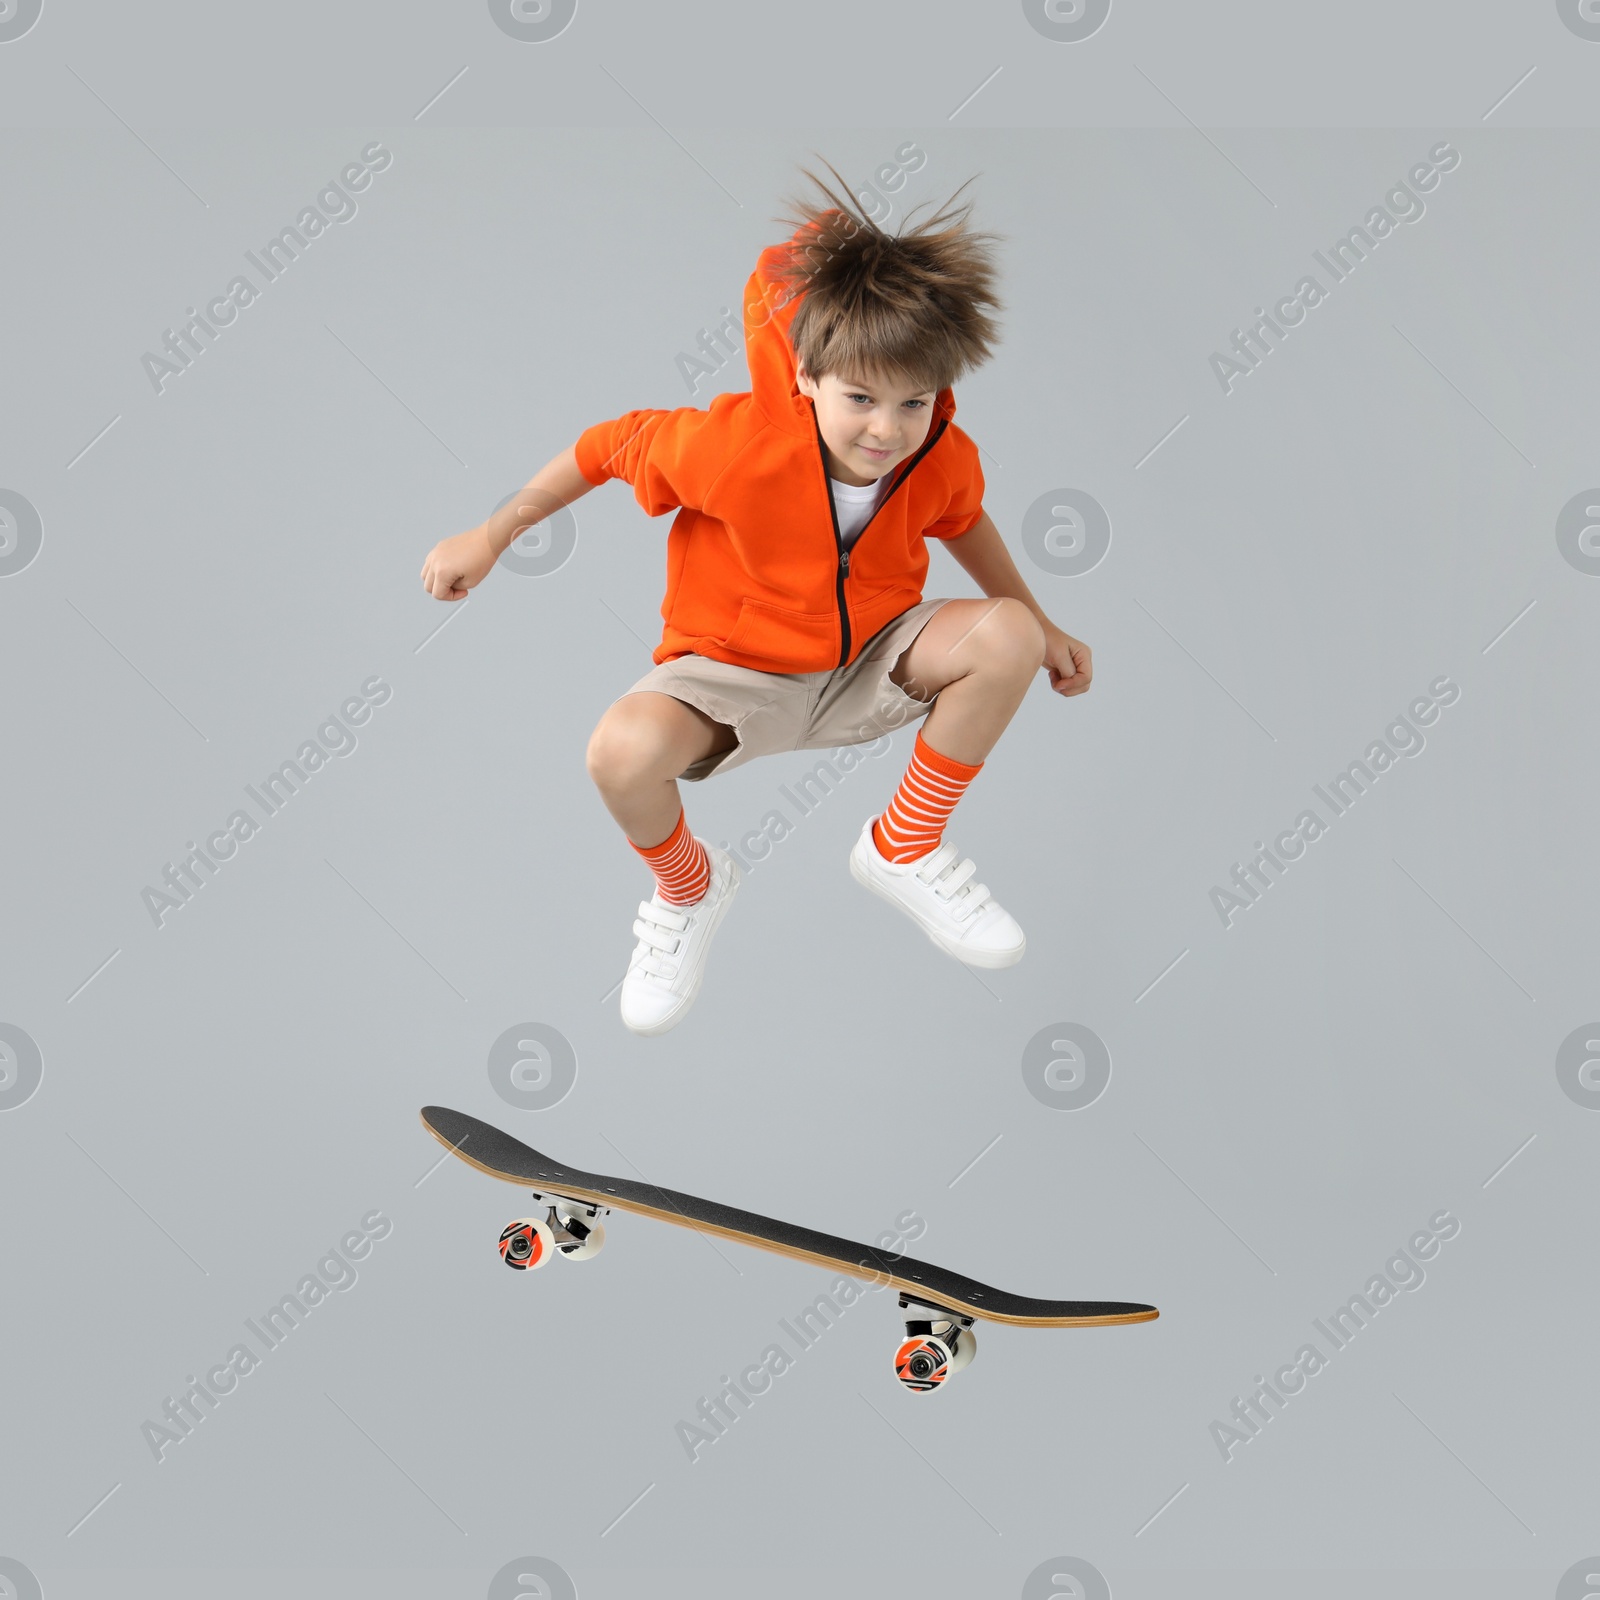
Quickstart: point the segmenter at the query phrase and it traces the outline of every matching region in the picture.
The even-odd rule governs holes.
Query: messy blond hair
[[[838,194],[808,169],[802,169],[828,203],[791,199],[796,215],[774,219],[807,233],[775,271],[785,298],[803,295],[788,329],[798,362],[816,379],[833,372],[863,382],[894,375],[917,391],[944,389],[988,359],[999,336],[998,324],[983,308],[1003,309],[994,292],[996,273],[987,245],[1003,236],[969,231],[965,225],[971,202],[955,208],[954,199],[908,232],[889,235],[849,197],[849,186],[831,163],[824,162],[845,193]]]

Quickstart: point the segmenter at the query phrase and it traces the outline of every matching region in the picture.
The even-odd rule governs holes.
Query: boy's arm
[[[524,531],[596,487],[583,474],[577,464],[575,447],[570,447],[540,470],[517,495],[483,525],[496,559]]]
[[[1058,628],[1042,609],[1017,568],[999,532],[985,510],[971,529],[961,535],[940,541],[989,598],[1011,597],[1025,604],[1039,622],[1044,632],[1045,647],[1041,664],[1049,669],[1052,688],[1066,696],[1085,692],[1092,681],[1092,656],[1088,646]]]
[[[519,534],[596,487],[579,470],[573,446],[545,465],[506,505],[478,527],[439,542],[425,559],[421,574],[425,589],[437,599],[452,601],[461,599],[487,576],[502,553]]]

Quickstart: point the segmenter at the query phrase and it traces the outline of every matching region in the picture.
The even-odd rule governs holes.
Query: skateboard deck
[[[1155,1306],[1132,1302],[1038,1299],[1011,1293],[930,1263],[639,1180],[602,1175],[559,1163],[491,1124],[442,1106],[427,1106],[420,1112],[425,1128],[461,1160],[498,1179],[521,1186],[550,1204],[550,1220],[519,1219],[501,1234],[501,1253],[508,1265],[523,1268],[540,1265],[557,1253],[581,1260],[598,1251],[605,1230],[595,1227],[603,1210],[633,1213],[812,1263],[856,1279],[897,1289],[907,1316],[907,1338],[895,1361],[903,1382],[916,1390],[935,1387],[972,1357],[974,1320],[1033,1327],[1090,1327],[1146,1322],[1159,1316]]]

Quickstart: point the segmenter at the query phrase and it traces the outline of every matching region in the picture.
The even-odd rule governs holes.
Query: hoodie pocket
[[[792,672],[820,670],[830,664],[839,649],[840,621],[837,609],[814,613],[789,610],[764,602],[744,597],[736,625],[724,644],[729,651],[760,657],[784,665]]]

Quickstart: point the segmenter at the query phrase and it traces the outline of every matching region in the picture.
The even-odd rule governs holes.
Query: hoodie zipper
[[[851,635],[845,591],[845,581],[848,575],[851,551],[844,547],[828,471],[826,451],[813,405],[813,419],[838,560],[836,567],[836,600],[841,626],[841,651],[837,667],[842,668],[848,661],[851,643]],[[939,426],[914,455],[889,490],[881,499],[857,535],[856,544],[864,537],[872,521],[922,459],[936,444],[949,424],[949,418],[940,418]]]

